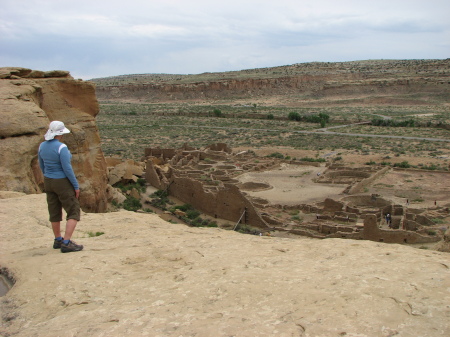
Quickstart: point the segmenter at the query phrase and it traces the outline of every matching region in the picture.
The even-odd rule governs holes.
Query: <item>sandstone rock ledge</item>
[[[317,240],[305,238],[289,239],[244,235],[219,229],[193,228],[165,222],[155,215],[123,211],[103,214],[88,213],[83,215],[77,231],[77,241],[85,245],[85,250],[78,253],[63,254],[51,248],[52,237],[47,218],[45,194],[0,199],[0,267],[8,269],[16,279],[16,285],[1,300],[2,325],[0,331],[3,336],[285,336],[450,336],[450,254],[424,250],[393,244],[335,239]],[[87,231],[106,233],[97,237],[88,237]]]

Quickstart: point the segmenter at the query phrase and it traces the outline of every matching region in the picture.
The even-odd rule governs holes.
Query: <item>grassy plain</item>
[[[166,103],[149,104],[100,102],[101,111],[97,118],[104,154],[110,156],[115,155],[138,160],[143,156],[145,147],[178,148],[185,144],[199,148],[218,142],[227,143],[231,148],[259,150],[274,151],[278,148],[291,157],[295,157],[295,150],[309,151],[313,156],[325,156],[331,152],[337,157],[352,156],[361,156],[359,161],[372,163],[408,161],[412,164],[427,167],[432,164],[435,168],[447,170],[450,156],[450,131],[444,127],[450,125],[450,108],[446,106],[423,106],[321,107],[300,108],[295,107],[248,104],[211,105]],[[289,112],[296,112],[303,116],[325,114],[329,115],[328,131],[340,134],[326,133],[318,123],[310,123],[288,120]],[[395,121],[414,120],[415,127],[400,127],[378,126],[367,124],[355,124],[361,122],[369,122],[376,118],[390,119]],[[424,139],[410,139],[402,137],[418,137]],[[370,137],[370,135],[380,135],[384,137]],[[388,138],[388,136],[395,136],[403,138]],[[442,140],[435,141],[429,138]]]

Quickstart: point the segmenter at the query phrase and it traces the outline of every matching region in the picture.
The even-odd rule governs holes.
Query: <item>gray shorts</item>
[[[55,179],[44,177],[44,189],[47,196],[47,200],[50,222],[58,222],[62,221],[62,208],[67,213],[66,220],[73,219],[80,221],[80,207],[79,200],[76,198],[73,186],[67,178]]]

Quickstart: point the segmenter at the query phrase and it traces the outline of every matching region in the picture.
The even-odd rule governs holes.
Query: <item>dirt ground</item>
[[[348,186],[340,184],[316,184],[313,180],[318,174],[322,174],[326,169],[325,167],[302,166],[286,164],[282,164],[281,167],[275,170],[259,172],[247,172],[237,178],[242,183],[250,182],[265,183],[271,187],[264,190],[258,190],[242,189],[251,196],[265,199],[274,204],[291,205],[313,203],[323,201],[326,197],[334,198],[338,198],[343,191]]]
[[[450,206],[450,173],[446,172],[436,172],[421,170],[414,170],[396,171],[392,170],[376,181],[371,188],[374,193],[388,196],[393,200],[401,204],[407,201],[412,205],[416,205],[422,207],[431,207],[435,205],[447,207]]]
[[[268,184],[269,188],[262,190],[244,190],[251,196],[265,199],[271,203],[288,205],[319,202],[329,197],[339,199],[347,186],[346,184],[320,184],[313,181],[319,173],[323,173],[326,169],[324,163],[322,167],[302,166],[283,164],[279,169],[261,172],[248,172],[237,178],[243,183],[251,182]],[[423,208],[437,206],[450,206],[450,172],[419,170],[391,170],[372,183],[363,193],[376,193],[387,199],[399,204],[409,203],[411,207]],[[335,155],[335,153],[317,153],[317,151],[298,150],[289,148],[275,147],[271,148],[263,148],[254,150],[257,155],[264,156],[277,152],[297,158],[306,157],[323,157],[329,155]],[[358,155],[342,152],[342,164],[352,167],[360,167],[370,160],[379,161],[370,156],[364,155]],[[429,158],[403,157],[399,161],[406,160],[411,163],[422,162]],[[233,149],[237,151],[245,149]]]

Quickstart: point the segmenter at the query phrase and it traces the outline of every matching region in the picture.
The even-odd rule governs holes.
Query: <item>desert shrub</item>
[[[258,235],[261,233],[259,229],[256,228],[246,224],[238,224],[236,228],[236,231],[240,232],[238,233],[249,234]]]
[[[394,167],[405,168],[409,168],[412,166],[407,162],[409,161],[403,161],[400,163],[396,163],[395,162]]]
[[[221,110],[217,108],[214,108],[213,111],[214,116],[217,117],[223,117],[223,114]]]
[[[371,121],[372,125],[377,126],[396,127],[413,127],[417,124],[416,123],[414,119],[410,119],[406,120],[398,121],[390,119],[384,119],[376,118]]]
[[[168,194],[167,191],[161,190],[159,190],[155,192],[150,195],[151,197],[168,198]]]
[[[218,227],[217,223],[218,222],[207,219],[202,219],[201,217],[197,216],[195,216],[195,217],[191,219],[189,218],[182,219],[186,222],[192,226],[199,227]]]
[[[186,216],[190,219],[194,219],[199,217],[201,213],[198,211],[194,209],[190,209],[186,211]]]
[[[162,190],[158,190],[150,195],[151,199],[152,197],[150,204],[153,205],[153,206],[163,210],[166,210],[166,206],[169,202],[168,194],[167,192]]]
[[[102,232],[95,232],[95,233],[91,231],[88,231],[87,233],[89,237],[95,237],[100,236],[106,233]]]
[[[138,199],[131,196],[127,196],[126,200],[123,203],[123,207],[125,210],[132,211],[136,211],[142,207],[142,205],[140,201]]]
[[[267,119],[272,120],[274,119],[274,115],[272,114],[268,114],[267,117]]]
[[[208,219],[204,219],[198,218],[202,221],[200,221],[198,227],[218,227],[217,223],[216,221],[212,221]]]
[[[301,119],[301,117],[299,113],[297,112],[291,112],[288,114],[288,118],[289,120],[300,121]]]
[[[437,170],[438,168],[439,167],[434,164],[429,164],[431,165],[425,165],[421,167],[421,169],[430,170]]]
[[[299,161],[314,162],[325,162],[327,161],[323,158],[314,158],[308,157],[304,157],[299,159],[301,160]]]
[[[284,159],[284,155],[278,152],[274,152],[276,153],[273,153],[269,155],[266,156],[268,157],[275,158]]]
[[[128,183],[126,184],[122,183],[118,183],[113,186],[117,188],[118,188],[124,193],[126,193],[128,191],[133,189],[133,188],[141,192],[145,192],[146,186],[145,188],[146,183],[145,179],[139,178],[137,182],[133,183]]]

